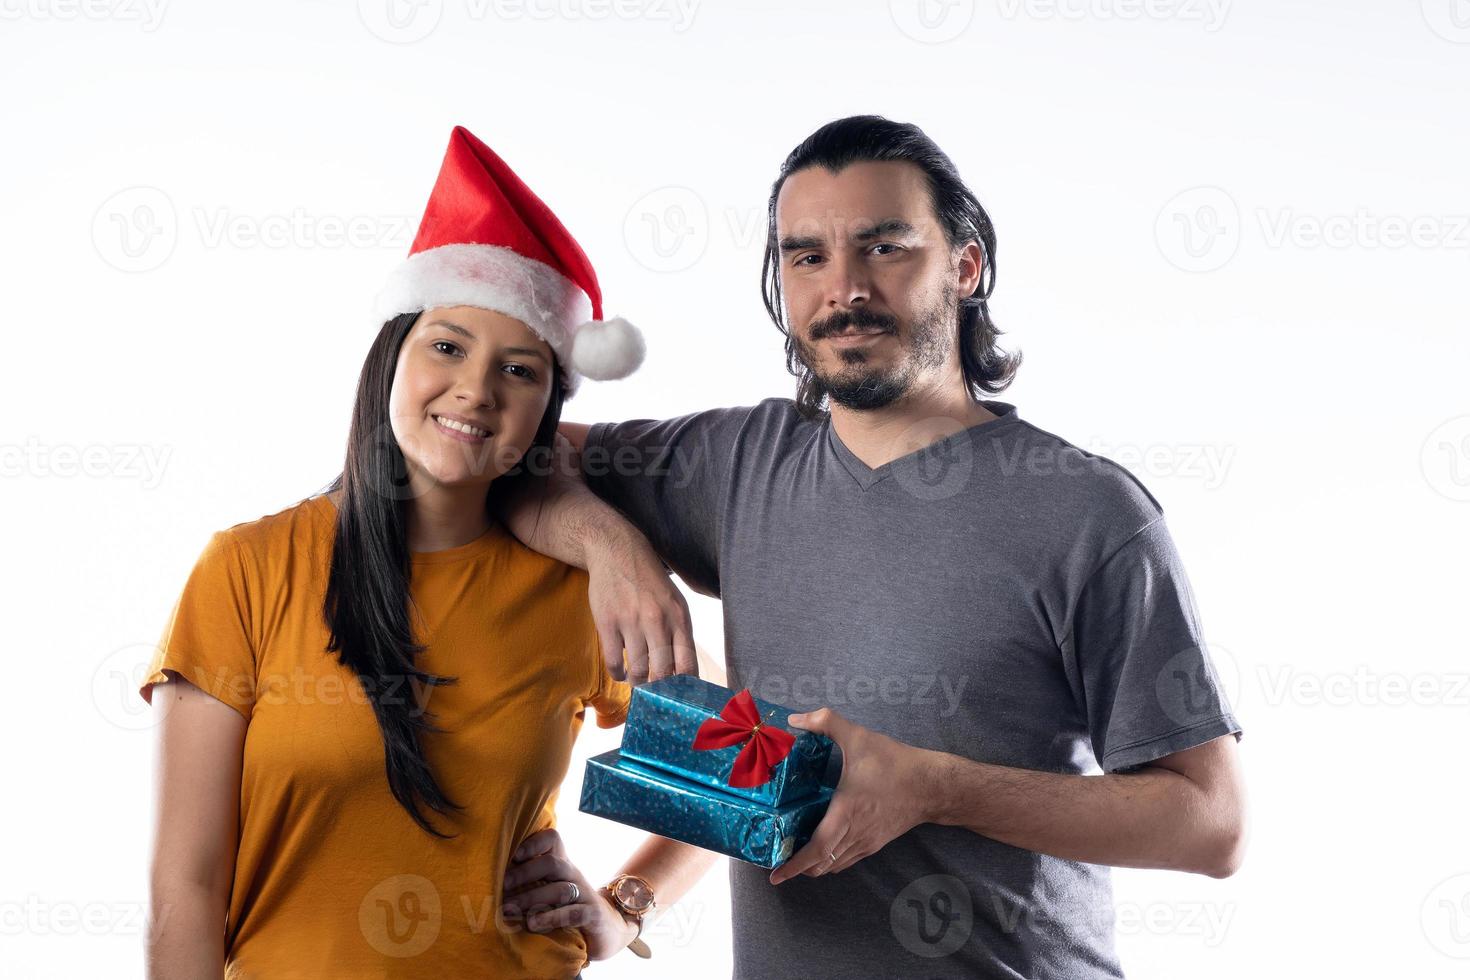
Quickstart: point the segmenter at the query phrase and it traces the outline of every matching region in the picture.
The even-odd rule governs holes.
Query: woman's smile
[[[438,430],[447,437],[466,443],[475,444],[483,443],[492,433],[487,430],[447,416],[437,415],[431,415]]]

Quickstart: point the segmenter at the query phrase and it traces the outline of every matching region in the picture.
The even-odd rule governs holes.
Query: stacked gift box
[[[825,812],[833,790],[824,780],[833,743],[824,735],[787,727],[788,710],[688,675],[674,675],[634,689],[620,749],[589,759],[584,778],[580,810],[768,868],[779,866],[808,840]]]

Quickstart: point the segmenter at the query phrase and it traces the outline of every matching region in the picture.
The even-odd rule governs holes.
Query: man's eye
[[[450,342],[440,340],[432,343],[433,347],[442,353],[451,354],[456,353],[460,350],[456,345]],[[443,350],[443,348],[448,348],[448,351]]]
[[[876,254],[893,254],[893,252],[899,250],[899,247],[891,243],[880,243],[873,246],[872,249]],[[878,249],[888,249],[893,251],[877,252]]]
[[[807,261],[809,260],[815,260],[819,262],[822,258],[820,255],[812,254],[801,256],[796,260],[795,265],[799,266],[813,264]]]

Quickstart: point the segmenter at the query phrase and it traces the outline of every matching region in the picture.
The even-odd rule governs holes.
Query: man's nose
[[[826,306],[832,310],[862,306],[871,299],[871,282],[863,263],[845,257],[834,257],[828,266],[829,277],[826,286]]]

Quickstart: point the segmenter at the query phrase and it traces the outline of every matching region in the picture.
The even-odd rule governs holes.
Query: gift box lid
[[[789,755],[770,769],[770,779],[755,786],[731,785],[732,772],[748,741],[712,749],[696,749],[693,744],[702,725],[711,718],[720,718],[737,692],[691,675],[673,675],[634,689],[621,746],[622,757],[723,792],[771,806],[788,805],[821,790],[833,743],[826,736],[787,726],[787,720],[793,712],[781,706],[751,697],[761,725],[779,730],[794,739]]]

